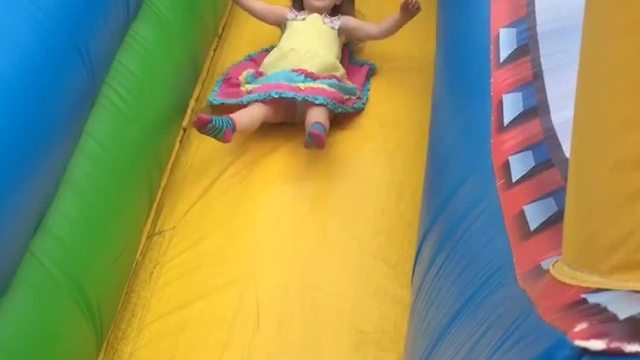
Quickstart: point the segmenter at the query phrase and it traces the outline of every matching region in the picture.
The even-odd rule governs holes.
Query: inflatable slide
[[[599,2],[580,0],[423,0],[423,13],[391,39],[359,45],[358,56],[376,63],[369,102],[362,114],[335,122],[325,151],[305,151],[301,128],[295,125],[272,125],[223,145],[199,134],[190,124],[195,113],[207,108],[211,90],[223,71],[248,53],[275,43],[279,32],[256,21],[226,0],[34,0],[5,2],[0,5],[0,360],[170,359],[349,360],[366,359],[505,360],[538,359],[640,359],[640,171],[637,148],[640,139],[634,106],[640,74],[636,66],[640,4],[633,0]],[[356,0],[357,17],[379,21],[399,8],[396,1]]]

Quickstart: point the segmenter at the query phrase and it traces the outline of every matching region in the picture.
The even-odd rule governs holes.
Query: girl
[[[244,105],[241,109],[228,115],[216,116],[199,113],[194,122],[194,127],[201,133],[224,143],[229,143],[236,132],[252,132],[264,123],[278,123],[290,120],[304,122],[306,131],[304,144],[307,149],[324,149],[331,118],[336,114],[349,114],[361,111],[367,102],[371,76],[375,73],[375,65],[354,58],[352,50],[344,45],[351,42],[378,40],[389,37],[398,31],[421,11],[419,0],[403,0],[398,13],[378,24],[365,22],[355,18],[353,0],[293,0],[291,8],[271,5],[259,0],[234,0],[235,4],[256,18],[268,24],[282,28],[283,32],[278,45],[264,49],[248,56],[242,61],[232,66],[216,85],[209,99],[212,105]]]

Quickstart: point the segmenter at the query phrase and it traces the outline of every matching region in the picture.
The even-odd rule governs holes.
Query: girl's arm
[[[251,15],[257,19],[271,25],[280,26],[286,21],[289,10],[287,7],[272,5],[259,0],[234,0],[234,3]]]
[[[397,32],[417,15],[421,10],[421,6],[419,0],[403,0],[399,12],[391,17],[378,24],[365,22],[350,16],[343,16],[342,21],[341,30],[348,41],[365,41],[380,40],[395,34]]]

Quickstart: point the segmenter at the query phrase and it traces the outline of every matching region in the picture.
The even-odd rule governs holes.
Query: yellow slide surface
[[[303,148],[303,129],[295,125],[266,126],[254,134],[237,136],[232,144],[222,145],[188,128],[155,211],[120,312],[103,353],[103,359],[205,360],[216,359],[346,359],[402,359],[410,304],[410,284],[425,168],[435,41],[435,0],[423,1],[423,13],[391,39],[365,44],[359,56],[377,63],[379,73],[374,77],[369,105],[362,114],[333,128],[325,151],[311,153]],[[279,33],[233,7],[216,51],[207,69],[204,86],[195,93],[195,109],[206,108],[206,99],[214,83],[227,67],[251,52],[275,42]],[[381,20],[399,10],[399,1],[357,0],[359,16],[372,22]]]

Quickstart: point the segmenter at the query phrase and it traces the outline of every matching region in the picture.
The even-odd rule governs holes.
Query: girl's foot
[[[227,116],[213,116],[205,114],[199,114],[194,121],[194,126],[198,132],[213,138],[223,143],[230,143],[235,132],[235,125],[231,117]]]
[[[327,134],[327,129],[322,123],[318,122],[313,122],[309,127],[306,134],[304,144],[306,149],[321,149],[325,148],[326,144]]]

